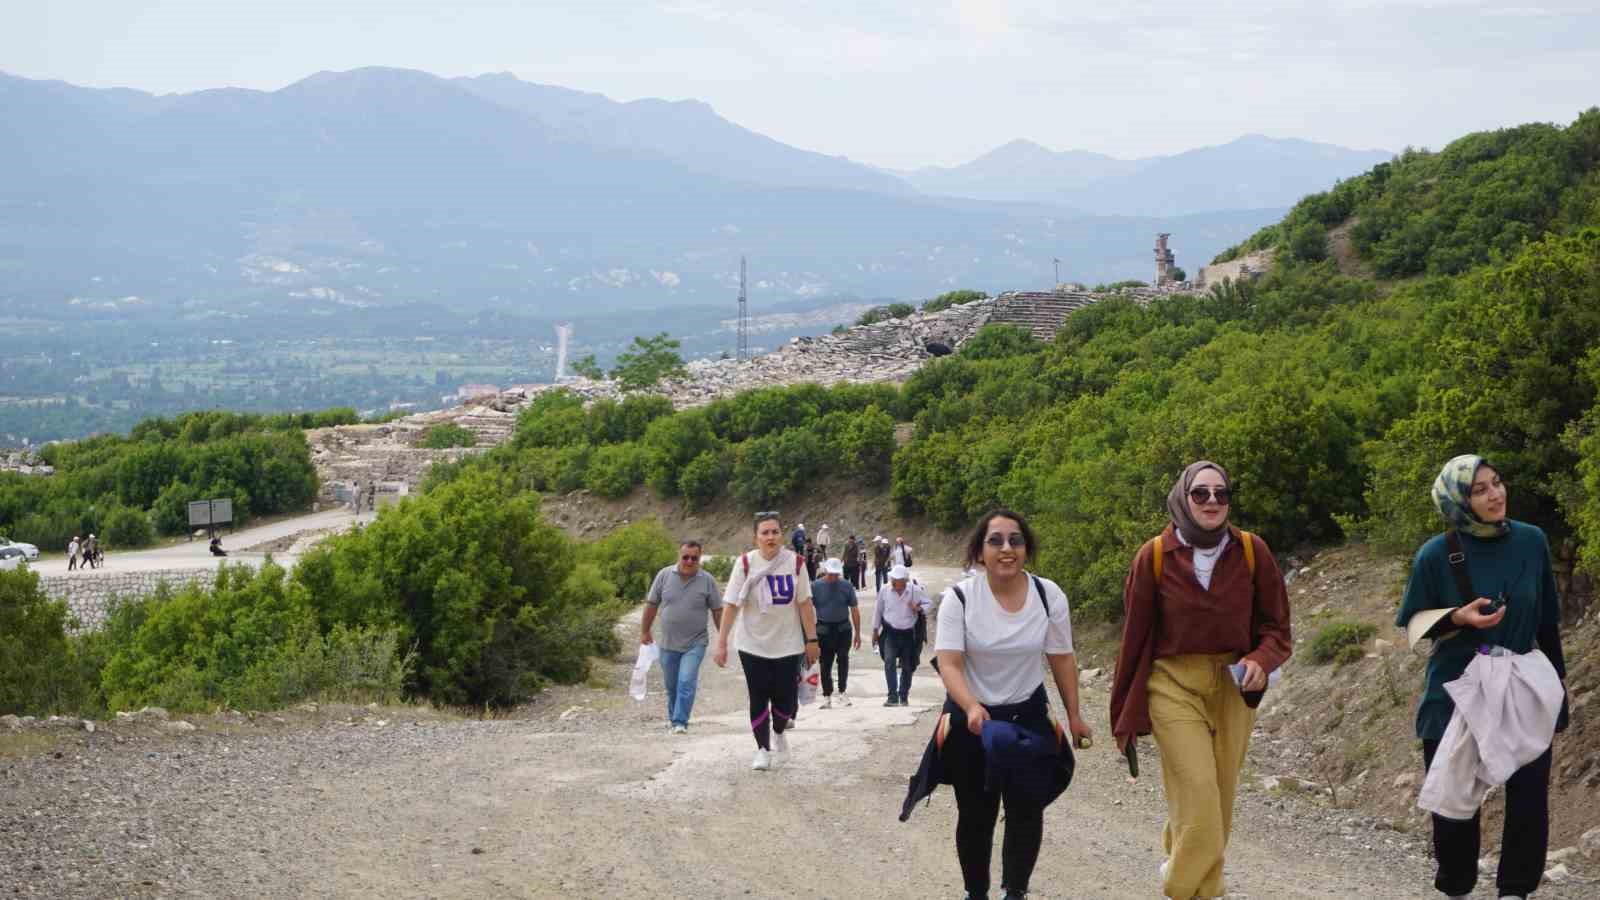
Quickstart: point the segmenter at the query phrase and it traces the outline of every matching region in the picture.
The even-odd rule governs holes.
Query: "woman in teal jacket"
[[[1416,554],[1396,624],[1407,630],[1413,644],[1426,637],[1434,643],[1425,674],[1425,691],[1417,712],[1416,731],[1423,744],[1425,767],[1430,765],[1455,708],[1444,686],[1461,676],[1480,648],[1501,647],[1519,654],[1541,649],[1564,681],[1565,669],[1559,632],[1560,612],[1548,542],[1541,528],[1507,518],[1507,490],[1497,469],[1477,455],[1461,455],[1447,462],[1433,484],[1433,501],[1451,529],[1428,540]],[[1549,830],[1548,799],[1552,754],[1548,748],[1542,756],[1517,771],[1505,785],[1506,811],[1497,883],[1500,897],[1523,898],[1537,887],[1544,872]],[[1469,896],[1477,882],[1481,819],[1455,820],[1433,815],[1433,845],[1438,866],[1434,884],[1439,891],[1453,898]],[[1565,730],[1569,711],[1564,700],[1555,730]]]

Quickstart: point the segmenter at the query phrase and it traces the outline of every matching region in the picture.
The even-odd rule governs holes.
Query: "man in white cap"
[[[912,582],[907,567],[895,564],[888,572],[889,584],[879,590],[875,606],[872,641],[884,659],[887,694],[885,706],[907,706],[913,673],[918,666],[921,648],[916,638],[918,617],[932,612],[932,601],[919,585]]]
[[[881,591],[887,582],[887,572],[890,565],[890,548],[889,543],[881,534],[874,537],[874,561],[875,591]]]
[[[820,645],[822,701],[819,708],[828,709],[834,705],[832,670],[834,659],[838,660],[838,706],[850,706],[851,702],[846,694],[850,649],[860,647],[860,618],[857,593],[853,585],[842,578],[843,562],[836,558],[829,558],[822,563],[823,576],[812,583],[812,600],[817,616],[817,635]]]

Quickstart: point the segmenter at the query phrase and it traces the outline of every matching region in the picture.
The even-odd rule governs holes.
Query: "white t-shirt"
[[[797,554],[785,547],[770,566],[755,549],[744,555],[750,565],[747,573],[743,560],[736,558],[724,594],[722,606],[739,606],[739,614],[734,629],[735,649],[757,656],[774,659],[800,654],[804,651],[805,641],[797,604],[811,599],[811,587],[803,562],[796,573]],[[760,581],[740,600],[749,577],[759,577]]]
[[[975,697],[984,705],[1013,704],[1025,700],[1044,682],[1043,654],[1073,654],[1068,597],[1053,581],[1040,578],[1048,598],[1048,618],[1031,576],[1028,581],[1028,595],[1021,610],[1010,614],[1001,607],[989,588],[987,576],[979,573],[958,583],[966,602],[962,602],[951,589],[944,593],[938,613],[935,651],[950,650],[964,652],[965,677]]]

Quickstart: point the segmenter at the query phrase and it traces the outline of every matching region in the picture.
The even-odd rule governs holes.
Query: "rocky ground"
[[[0,727],[0,895],[32,897],[746,897],[915,898],[960,896],[951,795],[942,789],[904,825],[895,819],[907,782],[928,736],[940,692],[928,668],[920,670],[909,708],[884,708],[881,668],[869,650],[857,651],[850,709],[803,709],[790,756],[770,773],[752,772],[741,677],[707,661],[691,733],[681,738],[665,734],[656,690],[640,705],[625,695],[632,650],[599,666],[590,684],[549,690],[532,705],[491,720],[468,719],[412,707],[309,707],[255,717],[229,713],[181,721],[153,712],[95,726]],[[1368,813],[1332,808],[1312,793],[1264,789],[1254,781],[1240,798],[1228,871],[1233,898],[1427,897],[1430,872],[1423,835],[1398,831]],[[1099,741],[1080,756],[1079,774],[1067,794],[1046,812],[1046,845],[1033,886],[1037,898],[1145,898],[1155,896],[1163,802],[1158,778],[1131,784],[1105,733],[1105,678],[1088,677],[1085,702]],[[1594,897],[1596,885],[1575,879],[1540,891],[1540,898]],[[924,569],[930,583],[942,586],[954,570]],[[1143,749],[1147,776],[1159,766],[1148,740]],[[636,641],[637,625],[622,624],[626,646]]]

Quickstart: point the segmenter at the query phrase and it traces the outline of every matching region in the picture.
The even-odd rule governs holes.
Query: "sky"
[[[525,80],[603,93],[615,99],[703,99],[725,117],[788,144],[896,169],[960,164],[1013,139],[1128,158],[1173,153],[1254,133],[1322,141],[1358,149],[1438,148],[1466,132],[1536,121],[1569,122],[1600,97],[1600,4],[1592,0],[1287,0],[1085,3],[1056,0],[812,0],[455,0],[23,0],[0,10],[0,70],[18,76],[164,93],[230,86],[275,90],[316,72],[379,65],[419,69],[445,76],[508,71]]]

